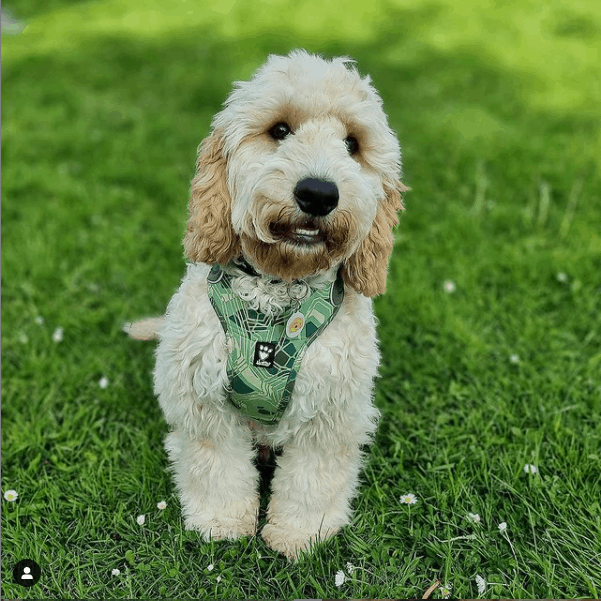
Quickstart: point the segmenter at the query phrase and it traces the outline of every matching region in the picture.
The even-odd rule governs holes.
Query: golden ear
[[[398,180],[391,183],[385,183],[386,198],[379,207],[370,232],[354,254],[344,263],[342,275],[345,282],[359,292],[366,296],[371,297],[384,293],[386,285],[387,268],[388,262],[394,243],[393,227],[398,223],[398,211],[404,209],[401,198],[401,193],[409,189]]]
[[[192,261],[211,264],[216,263],[224,265],[230,262],[240,254],[240,246],[239,241],[233,230],[231,219],[231,199],[226,180],[226,160],[222,152],[223,141],[221,137],[213,133],[202,142],[197,161],[197,171],[191,185],[191,193],[187,231],[184,240],[184,248],[187,255]]]

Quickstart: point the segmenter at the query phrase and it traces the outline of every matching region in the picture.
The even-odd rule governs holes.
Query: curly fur
[[[267,522],[261,533],[267,544],[291,558],[334,534],[351,519],[350,502],[357,489],[363,446],[370,442],[379,414],[371,402],[379,358],[371,297],[385,292],[388,259],[395,241],[392,230],[401,207],[400,152],[396,137],[389,128],[380,98],[367,77],[361,77],[350,58],[325,59],[299,50],[285,57],[271,56],[250,81],[237,83],[222,111],[214,117],[212,134],[201,144],[189,207],[189,220],[183,248],[191,261],[177,293],[171,298],[164,321],[157,321],[159,341],[153,385],[171,431],[165,444],[172,462],[186,527],[199,531],[206,539],[233,538],[256,533],[259,504],[257,471],[253,463],[256,444],[283,448],[273,479]],[[341,268],[346,292],[341,310],[319,338],[305,352],[289,407],[278,424],[266,427],[242,415],[226,399],[228,345],[217,316],[208,299],[206,278],[212,263],[226,264],[242,258],[256,270],[255,276],[241,271],[233,282],[233,290],[257,310],[273,316],[287,310],[303,288],[312,288],[334,279]],[[338,204],[329,214],[316,216],[303,212],[295,199],[295,185],[305,177],[333,181],[339,192]],[[278,141],[268,133],[280,121],[290,126],[291,134]],[[301,229],[319,233],[309,244],[297,238]],[[351,155],[345,141],[350,135],[358,140],[359,151]],[[149,339],[148,322],[142,327],[129,326],[131,332]]]

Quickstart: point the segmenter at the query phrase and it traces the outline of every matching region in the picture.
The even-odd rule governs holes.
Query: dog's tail
[[[157,339],[158,335],[164,324],[165,316],[145,318],[134,322],[124,324],[122,330],[130,337],[137,340],[148,341]]]

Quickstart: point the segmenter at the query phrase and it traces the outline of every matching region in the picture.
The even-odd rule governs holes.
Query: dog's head
[[[186,253],[192,261],[226,264],[241,256],[261,273],[291,281],[341,266],[345,282],[366,296],[375,296],[385,290],[387,265],[394,241],[392,229],[398,220],[397,213],[402,208],[401,193],[406,189],[400,182],[400,148],[396,137],[389,127],[380,98],[367,77],[361,78],[350,59],[340,58],[329,60],[297,50],[286,57],[271,56],[250,81],[238,83],[213,121],[212,133],[200,146],[196,175],[192,183],[188,228],[184,243]]]

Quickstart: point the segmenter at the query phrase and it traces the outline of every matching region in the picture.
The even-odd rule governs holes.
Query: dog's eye
[[[291,132],[290,127],[285,123],[281,122],[276,124],[269,130],[269,135],[276,140],[282,140],[286,138]]]
[[[345,143],[349,154],[353,155],[358,152],[359,148],[359,144],[356,138],[352,136],[348,136],[345,140]]]

